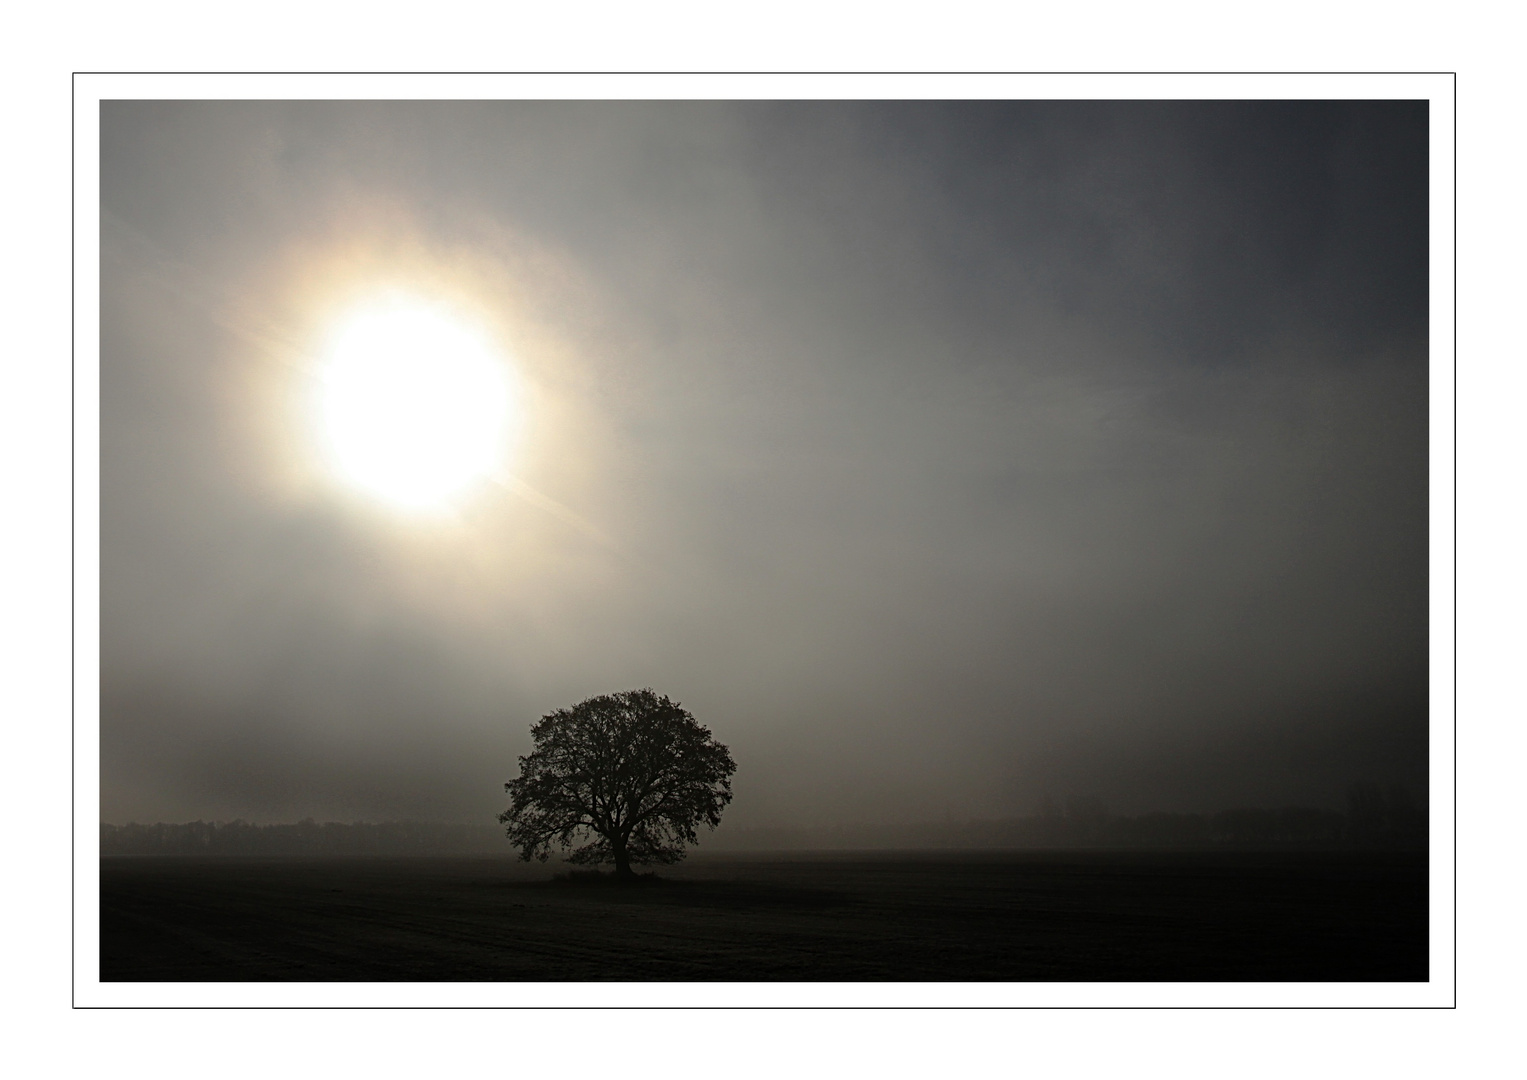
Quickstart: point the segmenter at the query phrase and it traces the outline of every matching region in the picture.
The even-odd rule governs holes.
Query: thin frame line
[[[913,71],[565,71],[559,72],[505,71],[127,71],[75,70],[71,72],[70,329],[70,474],[71,574],[70,588],[71,820],[71,1009],[278,1010],[510,1010],[581,1011],[682,1009],[686,1011],[791,1010],[1045,1011],[1060,1010],[1285,1011],[1289,1010],[1370,1011],[1457,1009],[1458,991],[1458,780],[1458,627],[1457,623],[1458,541],[1458,392],[1458,102],[1456,70],[1416,71]],[[1453,119],[1453,317],[1453,567],[1453,875],[1453,972],[1451,1005],[1229,1006],[1112,1005],[954,1006],[662,1006],[296,1005],[221,1006],[79,1005],[77,1001],[77,881],[76,874],[77,786],[77,487],[77,236],[77,79],[81,76],[298,76],[302,77],[413,76],[648,77],[701,76],[744,77],[767,76],[798,77],[948,76],[1065,77],[1127,76],[1141,78],[1187,76],[1241,77],[1276,76],[1448,76],[1451,80]]]

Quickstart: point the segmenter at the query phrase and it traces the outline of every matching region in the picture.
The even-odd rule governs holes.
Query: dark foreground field
[[[554,868],[489,857],[305,859],[299,858],[110,857],[101,862],[101,977],[103,981],[898,980],[1380,981],[1428,978],[1427,884],[1424,854],[1039,853],[696,856],[663,872],[663,880],[632,887],[550,880]]]

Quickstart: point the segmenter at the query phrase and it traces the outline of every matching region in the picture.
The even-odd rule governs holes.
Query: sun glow
[[[320,437],[331,465],[345,480],[403,510],[429,510],[447,507],[500,466],[506,452],[515,403],[509,370],[486,337],[442,308],[416,302],[399,301],[365,307],[342,322],[331,340],[319,378],[317,408]]]

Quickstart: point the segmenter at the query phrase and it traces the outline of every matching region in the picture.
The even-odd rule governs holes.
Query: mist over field
[[[1096,796],[1115,814],[1303,806],[1343,809],[1351,785],[1401,786],[1426,805],[1428,653],[1427,111],[1425,102],[108,102],[101,106],[101,821],[493,821],[537,717],[595,694],[649,686],[676,699],[730,749],[738,766],[722,831],[1024,818],[1050,800]],[[311,429],[315,360],[335,311],[374,290],[446,296],[501,342],[517,378],[521,414],[504,483],[483,485],[446,517],[402,516],[334,481]]]

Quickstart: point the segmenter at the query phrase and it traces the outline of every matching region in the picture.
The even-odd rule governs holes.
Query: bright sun
[[[483,335],[440,308],[417,302],[394,302],[363,308],[342,323],[332,339],[320,376],[318,404],[319,429],[332,466],[348,481],[398,507],[410,510],[443,508],[500,465],[506,450],[514,394],[507,368]]]

